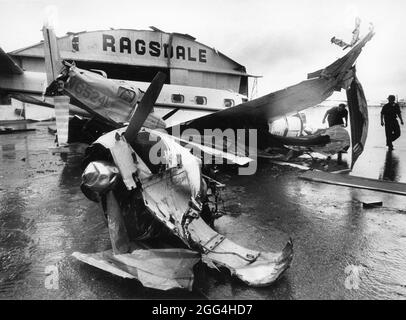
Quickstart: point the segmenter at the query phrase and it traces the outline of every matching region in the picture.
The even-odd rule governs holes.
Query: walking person
[[[344,127],[346,127],[348,122],[348,112],[346,109],[346,105],[344,104],[339,104],[339,106],[338,107],[334,107],[327,110],[323,118],[322,123],[324,124],[327,117],[327,119],[328,123],[330,128],[331,127],[337,125],[344,125]]]
[[[401,134],[400,127],[396,117],[399,117],[401,124],[404,125],[403,119],[402,119],[400,107],[395,101],[396,99],[394,95],[388,95],[388,103],[383,106],[381,112],[381,125],[385,127],[386,140],[386,144],[389,150],[394,150],[392,142],[399,138]]]

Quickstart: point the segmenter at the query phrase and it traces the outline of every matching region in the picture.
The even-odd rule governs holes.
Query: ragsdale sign
[[[141,56],[147,56],[161,58],[171,58],[193,62],[207,63],[207,50],[190,46],[172,45],[165,43],[161,44],[160,42],[152,40],[148,41],[141,39],[132,40],[128,37],[122,36],[117,38],[110,34],[102,33],[102,48],[104,52],[109,52],[125,54],[135,54]]]

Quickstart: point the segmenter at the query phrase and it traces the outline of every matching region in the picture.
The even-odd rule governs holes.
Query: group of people
[[[399,124],[397,118],[399,118],[402,125],[404,125],[399,104],[396,103],[396,99],[394,95],[388,95],[388,103],[383,106],[381,112],[381,125],[385,127],[386,141],[386,145],[390,151],[394,149],[393,146],[393,141],[399,138],[401,133]],[[341,104],[337,107],[334,107],[326,111],[322,121],[323,125],[327,119],[329,127],[337,125],[342,125],[346,127],[348,123],[348,112],[345,104]]]

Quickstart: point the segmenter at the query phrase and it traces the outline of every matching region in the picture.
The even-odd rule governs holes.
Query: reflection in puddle
[[[2,158],[4,159],[8,159],[12,160],[16,159],[15,145],[13,144],[5,144],[1,146],[2,148]]]
[[[397,155],[393,154],[393,152],[388,150],[386,154],[383,170],[380,175],[378,179],[385,180],[394,181],[398,181],[399,160]]]
[[[24,198],[22,190],[17,189],[14,191],[7,191],[3,193],[0,198],[0,223],[1,227],[0,232],[0,296],[6,297],[11,293],[18,283],[22,283],[30,269],[31,261],[31,255],[35,253],[35,246],[30,235],[32,235],[33,221],[23,216],[27,202]]]

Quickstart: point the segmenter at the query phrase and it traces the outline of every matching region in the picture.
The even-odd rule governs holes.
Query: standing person
[[[397,118],[398,116],[403,126],[404,124],[401,114],[400,106],[395,102],[396,99],[394,95],[388,95],[388,103],[383,106],[381,112],[381,125],[385,127],[386,140],[386,144],[389,150],[393,150],[393,146],[392,142],[399,138],[401,134],[400,127]]]
[[[344,127],[346,127],[348,123],[348,112],[346,109],[346,105],[341,103],[338,107],[334,107],[326,111],[326,112],[323,118],[322,123],[324,124],[327,117],[327,119],[328,123],[330,128],[331,127],[337,125],[344,125]]]

